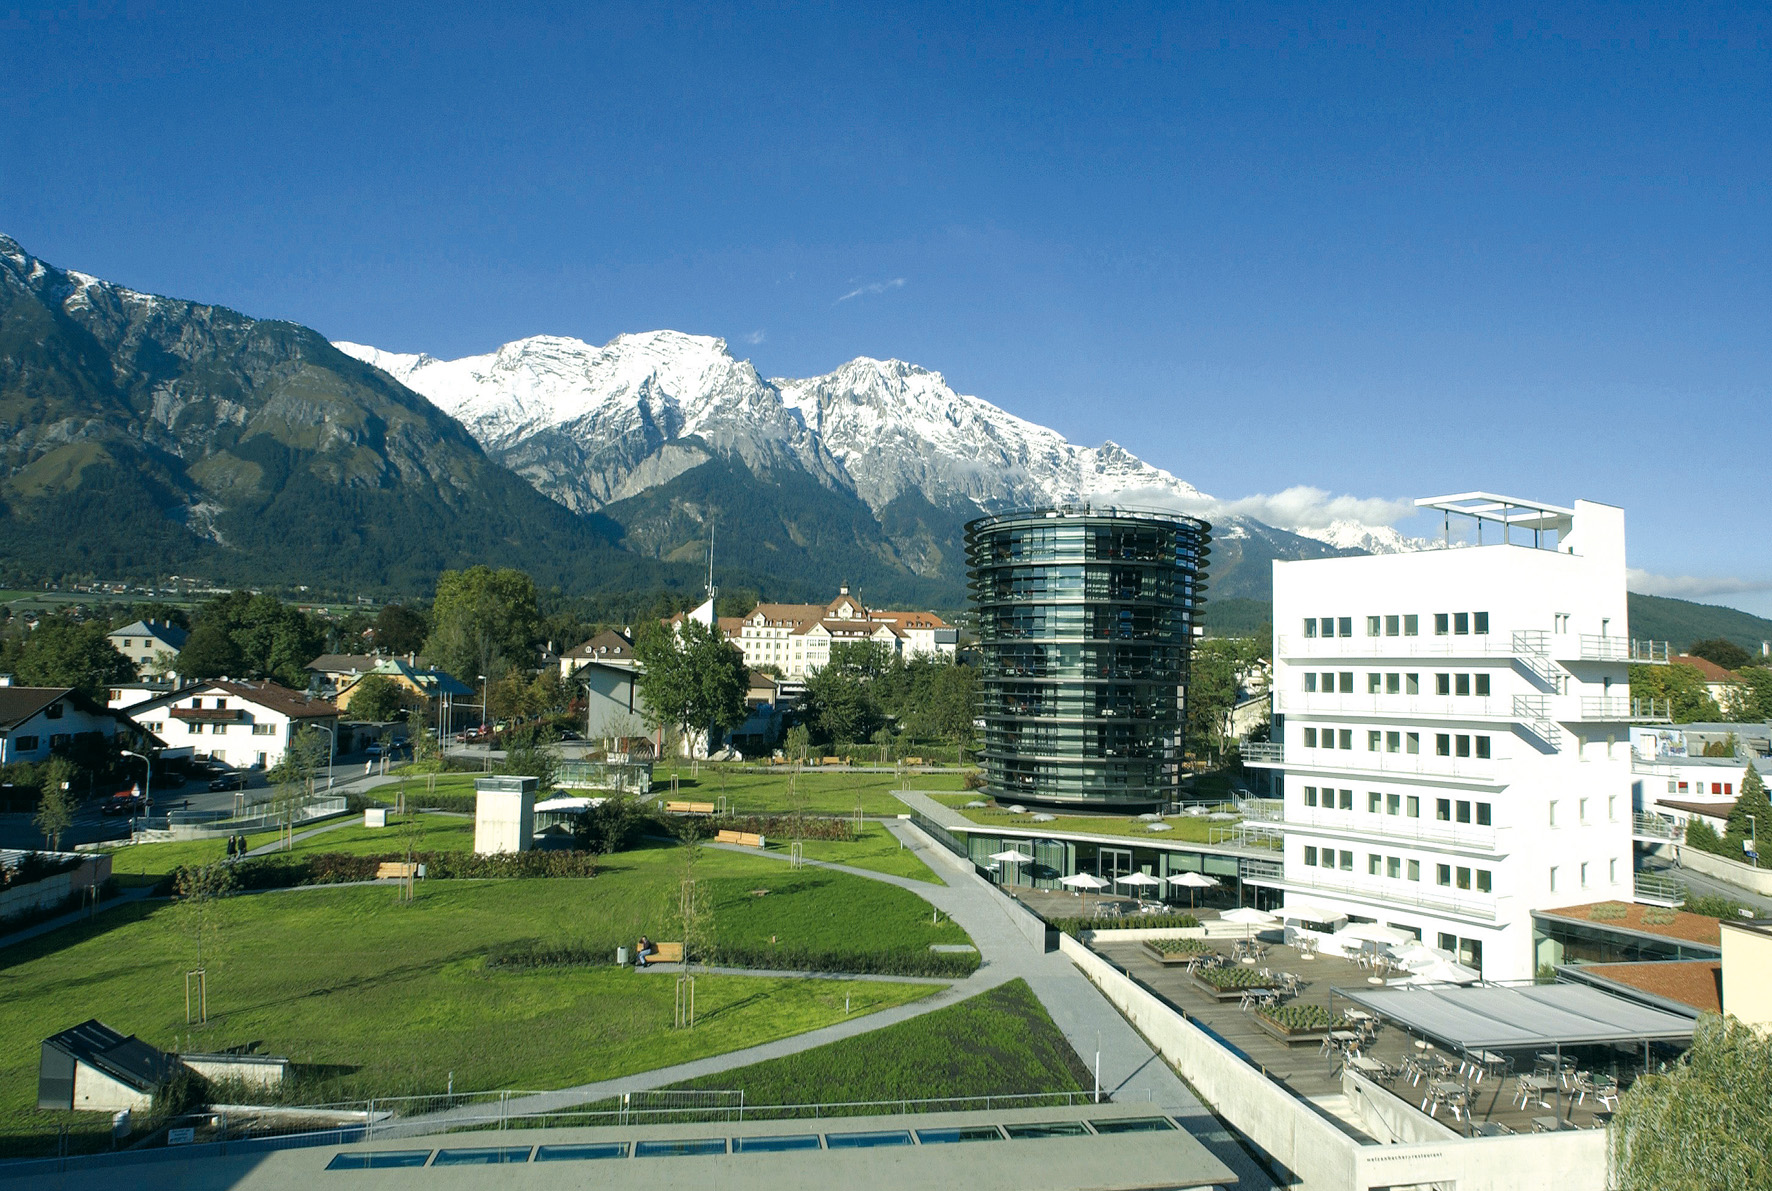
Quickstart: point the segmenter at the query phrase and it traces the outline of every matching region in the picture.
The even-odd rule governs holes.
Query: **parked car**
[[[246,788],[247,782],[247,774],[230,772],[214,778],[208,784],[208,790],[215,791],[242,790]]]
[[[141,813],[145,806],[144,799],[129,789],[115,793],[100,805],[100,814],[107,816],[115,816],[137,814]]]

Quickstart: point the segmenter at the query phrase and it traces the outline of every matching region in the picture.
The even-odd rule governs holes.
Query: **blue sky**
[[[724,336],[767,375],[821,374],[854,355],[895,356],[1087,443],[1111,439],[1224,499],[1316,490],[1380,503],[1478,487],[1554,502],[1583,497],[1625,505],[1639,587],[1772,613],[1772,24],[1765,7],[1543,6],[1550,13],[1452,4],[1334,9],[1257,5],[0,6],[0,229],[51,261],[152,290],[290,318],[337,337],[450,357],[540,332],[603,340],[659,326]],[[1275,515],[1322,516],[1308,491],[1275,503]]]

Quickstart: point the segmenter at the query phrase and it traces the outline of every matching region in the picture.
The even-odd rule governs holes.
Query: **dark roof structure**
[[[44,1040],[39,1090],[39,1108],[72,1108],[74,1065],[83,1063],[143,1093],[153,1093],[177,1067],[177,1059],[131,1035],[124,1035],[94,1018]]]

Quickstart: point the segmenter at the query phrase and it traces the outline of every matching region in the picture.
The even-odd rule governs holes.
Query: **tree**
[[[625,850],[637,840],[647,821],[645,811],[633,797],[624,791],[610,792],[600,803],[580,812],[574,833],[578,847],[600,854],[607,854]]]
[[[1723,713],[1712,698],[1702,673],[1692,666],[1675,663],[1667,666],[1632,665],[1629,670],[1630,691],[1633,698],[1653,698],[1670,703],[1672,719],[1679,723],[1719,721]]]
[[[1186,700],[1187,736],[1196,751],[1202,742],[1217,754],[1225,751],[1235,736],[1233,714],[1241,687],[1241,679],[1250,672],[1260,657],[1262,644],[1253,638],[1206,638],[1196,643],[1191,660]]]
[[[195,995],[195,1003],[188,1003],[187,1021],[207,1021],[207,967],[212,961],[220,940],[221,920],[216,903],[236,887],[237,875],[233,865],[218,861],[207,865],[181,867],[175,875],[175,889],[178,899],[170,918],[176,928],[192,942],[191,966],[198,979],[193,989],[190,974],[186,976],[187,999]]]
[[[1743,691],[1742,705],[1735,716],[1738,722],[1772,720],[1772,668],[1757,666],[1745,666],[1736,673]]]
[[[391,721],[401,716],[409,700],[409,693],[389,677],[381,674],[369,674],[359,679],[350,689],[349,712],[354,719],[369,722]]]
[[[58,618],[44,620],[25,640],[12,664],[15,677],[21,685],[48,687],[72,687],[102,705],[107,701],[107,689],[110,684],[131,681],[136,677],[135,666],[109,643],[104,625],[96,622],[83,623]]]
[[[834,664],[823,667],[809,675],[805,681],[804,712],[809,722],[823,738],[841,749],[849,743],[867,738],[881,722],[881,713],[868,685],[859,673]]]
[[[712,728],[730,729],[743,722],[746,712],[744,700],[749,678],[742,653],[722,639],[714,628],[686,618],[675,631],[661,624],[647,623],[635,644],[635,655],[642,669],[636,681],[652,726],[678,728],[687,741]]]
[[[239,591],[212,600],[203,607],[177,660],[177,672],[188,679],[239,678],[269,678],[298,690],[308,686],[307,664],[322,651],[327,636],[310,616],[272,596]]]
[[[1711,638],[1695,642],[1685,651],[1690,656],[1703,658],[1728,671],[1738,670],[1752,661],[1752,655],[1734,642],[1724,638]]]
[[[810,750],[810,732],[806,724],[796,724],[785,732],[784,745],[786,754],[790,759],[803,762],[808,758]]]
[[[1699,1016],[1690,1048],[1666,1075],[1644,1074],[1624,1095],[1608,1132],[1613,1184],[1619,1191],[1710,1191],[1715,1188],[1772,1188],[1772,1100],[1763,1093],[1766,1074],[1772,1067],[1772,1038],[1734,1019],[1707,1013]]]
[[[1758,833],[1772,832],[1772,802],[1769,802],[1765,785],[1755,766],[1750,762],[1746,768],[1738,798],[1728,818],[1723,836],[1726,854],[1735,859],[1744,859],[1743,844],[1754,840],[1756,852],[1761,851],[1758,840],[1766,838]]]
[[[430,732],[423,709],[415,706],[406,710],[407,737],[412,749],[412,762],[406,767],[411,772],[434,774],[443,771],[443,749],[440,740]]]
[[[40,780],[41,794],[39,809],[33,822],[48,840],[50,851],[59,851],[60,837],[72,825],[75,800],[71,787],[74,774],[74,765],[64,757],[57,756],[51,758],[43,767]]]
[[[540,625],[537,593],[533,580],[526,573],[510,568],[497,570],[481,565],[462,571],[446,571],[439,575],[431,613],[431,629],[424,646],[428,662],[465,681],[474,681],[478,675],[494,676],[508,666],[527,667],[534,652]]]
[[[383,606],[375,618],[372,629],[374,642],[379,649],[392,654],[405,654],[416,653],[423,649],[430,626],[423,614],[407,606],[395,603]]]
[[[537,778],[539,790],[544,794],[552,790],[560,767],[561,756],[558,750],[540,743],[531,735],[526,742],[508,747],[505,758],[499,765],[499,773],[515,776],[528,776]]]

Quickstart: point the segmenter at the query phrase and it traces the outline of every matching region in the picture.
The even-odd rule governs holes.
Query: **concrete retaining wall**
[[[1091,942],[1098,939],[1103,942],[1139,942],[1158,939],[1203,938],[1207,935],[1206,927],[1174,928],[1126,929],[1110,929],[1080,932],[1078,937],[1085,942]]]
[[[1269,1079],[1217,1039],[1152,995],[1082,944],[1068,936],[1061,939],[1061,950],[1219,1114],[1295,1175],[1303,1191],[1365,1191],[1404,1186],[1463,1191],[1606,1191],[1606,1132],[1591,1130],[1494,1138],[1430,1137],[1443,1126],[1416,1112],[1419,1122],[1407,1119],[1413,1109],[1393,1100],[1368,1131],[1422,1138],[1401,1144],[1367,1144],[1349,1136],[1310,1105]],[[1376,1101],[1383,1093],[1374,1087],[1361,1093]]]
[[[1680,850],[1680,861],[1684,867],[1763,896],[1772,896],[1772,868],[1756,868],[1751,865],[1700,851],[1687,845]]]
[[[102,883],[112,875],[112,857],[107,854],[85,856],[79,866],[32,883],[0,893],[0,921],[27,914],[44,907],[60,905],[75,894]]]

